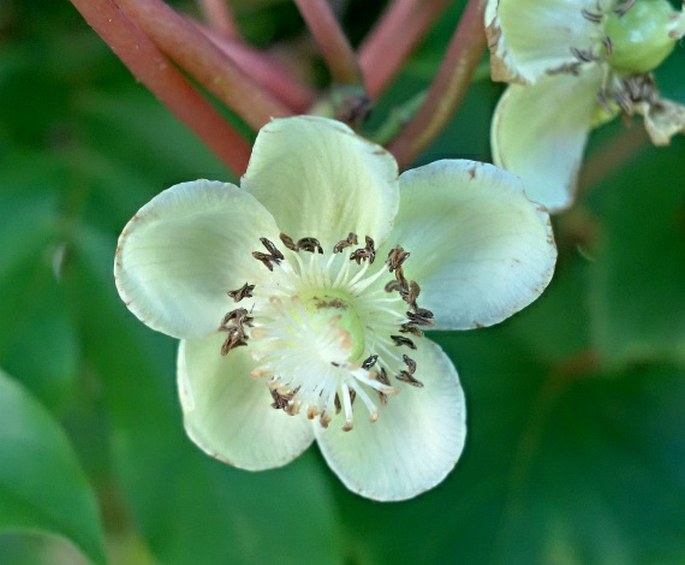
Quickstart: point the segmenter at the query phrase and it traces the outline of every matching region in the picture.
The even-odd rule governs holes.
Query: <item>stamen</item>
[[[245,298],[252,297],[253,295],[252,293],[256,285],[251,285],[246,282],[243,286],[237,289],[228,291],[225,293],[235,301],[233,302],[239,302]]]
[[[376,256],[375,245],[374,241],[370,236],[365,236],[365,241],[366,245],[364,248],[360,248],[354,251],[350,255],[350,260],[354,261],[359,265],[363,261],[369,260],[368,261],[371,265],[374,261]]]
[[[617,16],[621,17],[627,13],[633,6],[637,0],[619,0],[617,5],[613,11]]]
[[[415,351],[417,348],[413,341],[403,336],[395,335],[391,335],[390,337],[397,346],[406,346]]]
[[[408,371],[403,370],[398,373],[395,378],[400,381],[406,383],[415,387],[419,388],[423,387],[423,383],[414,378]]]
[[[339,241],[333,248],[333,254],[341,253],[343,249],[357,244],[358,241],[356,233],[350,232],[346,239]]]
[[[283,260],[284,258],[283,254],[280,251],[271,241],[264,237],[260,237],[260,241],[264,246],[272,257],[276,260]]]
[[[601,23],[603,16],[600,12],[593,12],[585,8],[584,7],[581,11],[584,18],[593,23]]]
[[[298,248],[293,239],[286,234],[282,232],[279,235],[279,237],[283,243],[286,247],[288,249],[292,251],[298,251]]]
[[[362,369],[369,370],[376,362],[378,358],[378,355],[371,355],[361,363],[363,364],[361,365]]]
[[[391,273],[396,270],[400,269],[405,260],[411,255],[407,252],[400,246],[398,245],[390,251],[387,258],[386,263],[388,266]]]
[[[313,253],[316,252],[323,255],[323,250],[320,243],[316,238],[310,237],[306,237],[298,240],[297,245],[297,249]]]

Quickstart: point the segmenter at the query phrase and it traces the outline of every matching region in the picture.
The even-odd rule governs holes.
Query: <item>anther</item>
[[[248,311],[244,308],[238,308],[227,313],[224,317],[221,323],[220,328],[222,330],[229,330],[228,324],[233,323],[239,327],[243,325],[251,326],[252,324],[253,318],[248,315]]]
[[[604,45],[607,55],[611,55],[613,52],[613,43],[610,37],[609,36],[605,36],[602,40],[602,44]]]
[[[275,270],[274,269],[273,263],[278,264],[278,261],[274,261],[274,258],[266,253],[262,253],[261,251],[252,251],[252,255],[257,261],[261,261],[264,266],[271,271]]]
[[[415,351],[417,348],[413,341],[406,337],[397,335],[391,335],[390,337],[393,341],[395,345],[400,346],[406,346]]]
[[[584,7],[581,11],[582,16],[589,21],[593,23],[601,23],[603,17],[601,13],[591,11],[585,8]]]
[[[311,237],[306,237],[298,240],[297,244],[297,249],[313,253],[316,252],[323,255],[323,250],[321,245],[319,241],[315,238]]]
[[[571,46],[571,51],[574,56],[581,62],[590,62],[599,60],[600,58],[594,55],[591,51],[587,50],[582,50]]]
[[[247,345],[247,337],[245,334],[243,329],[239,327],[229,327],[224,330],[228,332],[228,336],[222,345],[220,351],[222,356],[225,356],[234,348]]]
[[[620,0],[616,7],[613,11],[618,17],[622,17],[624,15],[632,8],[636,1],[637,0]]]
[[[420,294],[421,289],[419,285],[414,281],[406,281],[407,285],[400,288],[400,295],[402,299],[406,302],[411,305],[415,305],[417,299]]]
[[[264,237],[260,237],[260,241],[264,246],[272,257],[276,260],[283,260],[284,258],[283,254],[280,251],[271,241]]]
[[[415,373],[416,369],[416,362],[406,354],[403,354],[402,358],[404,362],[407,366],[407,371],[412,375]]]
[[[434,319],[434,314],[429,310],[415,306],[413,311],[407,311],[406,314],[411,323],[422,326],[433,326],[434,324],[433,317]]]
[[[366,245],[364,248],[360,248],[354,251],[350,255],[350,260],[354,260],[359,265],[363,260],[368,260],[371,265],[374,261],[376,256],[375,245],[374,241],[370,236],[365,236],[365,241]]]
[[[400,333],[410,333],[418,337],[422,337],[424,335],[422,331],[418,328],[411,322],[407,322],[400,325]]]
[[[397,376],[396,374],[396,379],[400,381],[419,388],[423,387],[423,383],[414,378],[409,372],[402,370]]]
[[[286,248],[292,251],[298,251],[298,248],[296,244],[291,237],[290,237],[286,234],[282,232],[279,235],[279,237]]]
[[[356,233],[350,232],[346,239],[339,241],[333,248],[333,253],[341,253],[343,249],[357,244],[358,241]]]
[[[378,355],[372,355],[365,359],[362,363],[361,368],[367,370],[369,370],[376,362],[378,358]]]
[[[402,247],[398,245],[389,252],[387,258],[386,263],[391,273],[394,271],[399,269],[407,258],[410,256],[410,253],[405,251]]]
[[[225,293],[236,302],[240,302],[243,298],[252,297],[252,293],[256,285],[251,285],[246,282],[243,286],[237,289],[228,291]]]

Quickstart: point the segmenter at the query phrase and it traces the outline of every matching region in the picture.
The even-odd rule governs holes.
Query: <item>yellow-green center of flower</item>
[[[667,0],[639,0],[624,13],[620,11],[612,11],[607,14],[603,29],[610,40],[611,47],[606,60],[614,70],[628,74],[646,73],[657,67],[674,49],[677,37],[671,33],[675,19],[680,17]]]
[[[260,239],[265,251],[255,251],[252,256],[264,265],[264,278],[228,292],[230,298],[245,305],[225,315],[219,329],[227,333],[221,352],[225,356],[235,347],[248,346],[256,365],[251,376],[265,379],[273,400],[272,406],[291,415],[303,413],[310,419],[317,418],[325,428],[338,413],[344,412],[343,430],[353,428],[353,404],[358,398],[364,404],[372,422],[379,416],[378,406],[386,403],[388,397],[399,392],[398,383],[423,386],[414,376],[418,364],[407,354],[417,348],[416,341],[422,334],[420,327],[432,325],[433,314],[416,303],[420,290],[417,282],[406,279],[402,266],[409,254],[398,246],[388,251],[386,262],[377,261],[374,240],[366,236],[364,246],[358,247],[357,235],[351,233],[326,253],[317,239],[309,237],[296,241],[281,233],[282,249],[266,238]]]

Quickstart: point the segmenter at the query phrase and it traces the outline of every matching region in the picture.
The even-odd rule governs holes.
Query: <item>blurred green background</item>
[[[175,341],[146,329],[126,309],[115,292],[111,270],[116,237],[128,218],[155,194],[174,183],[199,177],[232,179],[223,166],[134,79],[66,1],[0,0],[0,369],[0,466],[0,563],[196,563],[599,563],[685,563],[685,137],[662,149],[650,147],[639,123],[612,123],[593,134],[581,179],[582,197],[572,210],[554,219],[560,257],[553,284],[535,304],[494,329],[432,335],[451,355],[460,373],[469,407],[469,436],[462,460],[442,485],[410,502],[378,504],[346,492],[314,448],[284,469],[254,474],[230,468],[205,456],[185,437],[175,391]],[[447,156],[489,160],[488,122],[502,86],[483,80],[473,85],[463,107],[419,163]],[[375,109],[368,129],[379,126],[395,106],[427,87],[464,3],[455,1]],[[308,47],[296,8],[286,1],[235,2],[242,30],[255,44]],[[657,73],[664,95],[685,104],[685,50],[681,45]],[[355,42],[366,32],[384,3],[350,1],[344,23]]]

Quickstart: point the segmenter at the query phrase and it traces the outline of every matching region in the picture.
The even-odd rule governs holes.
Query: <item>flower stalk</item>
[[[395,0],[390,5],[360,47],[358,52],[359,62],[370,97],[375,98],[381,94],[396,75],[403,63],[436,20],[448,4],[448,0]]]
[[[198,0],[199,6],[204,16],[205,21],[209,24],[209,26],[226,37],[232,39],[240,39],[240,34],[239,30],[229,6],[227,0]]]
[[[295,0],[298,9],[313,36],[330,71],[332,80],[335,84],[352,85],[361,85],[363,81],[361,72],[354,52],[329,5],[326,0]]]
[[[161,0],[118,0],[118,4],[131,19],[177,64],[191,75],[205,88],[235,112],[254,129],[258,129],[273,117],[281,117],[293,114],[286,106],[261,88],[228,57],[207,38]]]
[[[485,2],[481,0],[469,0],[466,6],[435,78],[422,105],[414,117],[390,145],[390,150],[395,156],[401,168],[411,163],[437,136],[459,106],[470,84],[472,76],[480,61],[486,45],[486,39],[482,23],[484,15]]]
[[[75,7],[89,24],[112,49],[133,74],[139,80],[215,153],[236,175],[240,175],[246,168],[251,148],[241,136],[223,117],[190,83],[175,67],[140,28],[130,21],[117,5],[111,0],[71,0]]]

